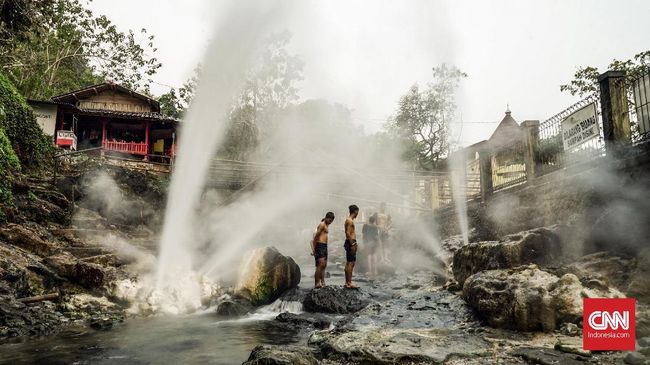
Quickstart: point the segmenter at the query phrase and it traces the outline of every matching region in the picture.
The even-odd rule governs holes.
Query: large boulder
[[[576,323],[582,319],[582,298],[587,297],[624,297],[622,293],[614,289],[610,289],[601,282],[590,283],[583,285],[575,275],[569,274],[559,277],[541,270],[535,264],[511,269],[504,269],[483,271],[468,278],[465,282],[463,288],[463,297],[489,324],[495,327],[506,328],[527,331],[550,331],[558,328],[562,323],[569,322]]]
[[[58,275],[84,287],[89,289],[100,288],[109,282],[111,278],[109,274],[108,269],[98,264],[85,262],[68,253],[62,253],[57,255],[51,256],[43,260],[44,263],[55,271]]]
[[[363,331],[350,331],[346,332],[328,331],[315,332],[309,339],[309,344],[318,347],[322,356],[337,363],[370,364],[442,364],[456,358],[472,358],[488,356],[492,345],[482,338],[465,332],[443,329],[404,329],[373,328]]]
[[[309,312],[339,313],[341,314],[354,313],[366,307],[370,302],[370,298],[368,294],[359,289],[346,289],[341,286],[327,286],[323,288],[313,289],[305,296],[303,303],[304,309]]]
[[[313,354],[311,348],[289,345],[275,346],[277,345],[259,345],[253,349],[247,361],[242,364],[245,365],[316,365],[320,363]]]
[[[301,275],[299,267],[291,257],[283,256],[275,247],[266,247],[257,249],[249,253],[245,261],[244,270],[235,291],[237,296],[250,300],[252,304],[257,305],[268,304],[280,297],[285,292],[290,289],[297,287],[300,281]]]
[[[51,243],[45,241],[40,237],[38,233],[22,225],[14,224],[9,224],[0,229],[0,240],[4,240],[8,243],[40,256],[47,256],[52,254],[56,250],[56,246]]]
[[[455,253],[453,259],[453,274],[457,282],[462,285],[468,277],[481,271],[487,270],[511,268],[531,263],[543,266],[555,264],[562,259],[563,247],[559,232],[561,225],[548,228],[538,228],[507,236],[502,241],[490,241],[473,243],[459,248]]]

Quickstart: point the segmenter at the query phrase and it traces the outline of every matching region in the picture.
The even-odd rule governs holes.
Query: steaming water
[[[240,364],[247,359],[252,349],[258,344],[274,344],[279,345],[297,343],[304,340],[299,338],[299,333],[290,328],[278,325],[275,321],[261,320],[262,316],[244,317],[233,320],[220,320],[213,314],[170,316],[142,319],[133,319],[122,325],[109,331],[80,330],[72,331],[41,339],[27,338],[19,342],[0,345],[0,364],[162,364]]]
[[[184,120],[179,143],[179,153],[171,183],[161,240],[155,290],[153,300],[159,303],[161,311],[181,313],[200,307],[201,289],[194,273],[193,253],[196,242],[193,229],[195,214],[204,186],[208,165],[214,151],[225,133],[225,119],[234,97],[241,88],[245,79],[245,73],[252,62],[254,51],[263,37],[267,35],[269,25],[285,8],[279,1],[235,3],[219,19],[219,28],[205,58],[203,73],[193,104]]]
[[[450,174],[452,193],[462,237],[465,244],[468,244],[469,240],[469,226],[467,213],[466,164],[465,158],[459,153],[450,155]]]

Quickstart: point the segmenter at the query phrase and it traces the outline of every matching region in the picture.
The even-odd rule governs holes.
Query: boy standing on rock
[[[328,254],[327,250],[328,236],[328,227],[333,221],[335,217],[333,212],[327,212],[325,216],[321,221],[317,227],[313,238],[311,242],[311,255],[314,256],[316,268],[315,273],[315,288],[321,288],[325,286],[324,277],[325,279],[325,270],[327,266],[327,260]]]
[[[349,205],[349,211],[350,215],[346,219],[344,224],[346,239],[344,246],[346,253],[345,278],[346,282],[344,287],[348,289],[357,289],[358,287],[352,283],[352,272],[355,265],[358,245],[357,244],[354,220],[358,216],[359,208],[355,205]]]

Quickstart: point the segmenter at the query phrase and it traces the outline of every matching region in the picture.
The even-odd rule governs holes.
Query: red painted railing
[[[140,155],[148,155],[148,147],[146,143],[132,142],[127,142],[111,140],[105,140],[102,147],[106,150],[121,152]]]

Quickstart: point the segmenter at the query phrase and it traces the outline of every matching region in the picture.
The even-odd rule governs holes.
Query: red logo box
[[[635,308],[636,302],[634,298],[584,298],[583,301],[584,310],[583,315],[583,348],[587,350],[635,350]]]

